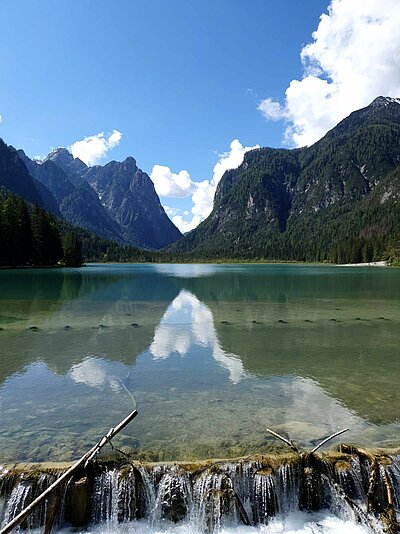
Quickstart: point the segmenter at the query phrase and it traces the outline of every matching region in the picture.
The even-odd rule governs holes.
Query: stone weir
[[[274,517],[283,517],[293,511],[315,511],[326,510],[340,518],[365,525],[373,532],[398,532],[400,501],[400,451],[370,451],[342,444],[337,452],[292,454],[248,457],[231,460],[212,460],[194,463],[176,463],[156,464],[109,460],[98,460],[81,470],[42,505],[36,509],[22,525],[22,529],[43,528],[45,533],[68,525],[80,528],[102,524],[109,529],[121,523],[147,519],[151,527],[186,522],[199,531],[209,533],[228,526],[268,524]],[[19,464],[0,467],[0,523],[3,527],[66,470],[66,466]]]

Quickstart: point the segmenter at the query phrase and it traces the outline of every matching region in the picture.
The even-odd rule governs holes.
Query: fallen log
[[[138,414],[137,410],[134,410],[114,428],[111,428],[107,434],[103,437],[73,465],[64,473],[40,495],[35,499],[1,530],[0,534],[7,534],[17,527],[23,522],[25,518],[29,516],[38,505],[43,501],[57,488],[64,482],[66,482],[77,469],[82,465],[86,466],[101,449],[103,447],[137,416]]]

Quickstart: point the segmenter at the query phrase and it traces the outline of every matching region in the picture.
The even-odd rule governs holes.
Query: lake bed
[[[369,447],[391,447],[400,445],[399,403],[400,271],[390,268],[290,265],[90,265],[82,269],[38,270],[5,270],[0,272],[0,461],[67,461],[78,457],[136,406],[140,415],[115,441],[115,446],[131,452],[135,458],[156,461],[166,461],[232,457],[279,450],[282,445],[266,432],[266,427],[289,436],[302,447],[311,447],[328,435],[347,426],[351,430],[338,440]]]

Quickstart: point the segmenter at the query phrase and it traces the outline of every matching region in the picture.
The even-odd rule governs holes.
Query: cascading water
[[[188,516],[192,507],[192,490],[190,482],[185,472],[177,466],[173,466],[168,469],[159,470],[163,473],[157,484],[157,477],[152,477],[156,479],[157,496],[152,512],[152,523],[157,524],[163,520],[168,520],[176,523]],[[156,475],[157,468],[152,472]]]
[[[8,472],[0,469],[0,525],[5,526],[32,501],[36,496],[41,494],[54,480],[54,474],[45,472],[33,474],[29,471],[25,477],[22,473],[18,476],[14,473],[8,476]],[[39,525],[52,524],[61,525],[61,519],[63,512],[63,494],[58,493],[54,495],[41,506],[35,509],[22,525],[25,528],[32,529]]]
[[[312,526],[290,532],[352,532],[359,532],[396,532],[397,524],[393,519],[400,500],[400,456],[376,456],[352,453],[352,454],[335,453],[324,455],[294,455],[283,457],[258,457],[253,460],[190,464],[127,464],[120,466],[99,462],[80,475],[84,476],[68,485],[58,499],[53,499],[37,510],[22,527],[33,528],[42,525],[68,526],[117,532],[121,527],[135,531],[204,532],[209,533],[228,529],[257,527],[264,532],[288,532],[288,521],[294,514],[307,513],[307,521],[312,522]],[[3,526],[54,480],[54,473],[12,472],[0,474],[0,521]],[[335,529],[337,524],[346,525],[346,530]],[[335,528],[327,526],[329,517]],[[88,497],[87,506],[83,503],[86,493]],[[53,504],[58,501],[58,510]]]

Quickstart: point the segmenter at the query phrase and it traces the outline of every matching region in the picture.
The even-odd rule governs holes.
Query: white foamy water
[[[284,520],[279,519],[272,520],[268,525],[262,525],[255,527],[240,526],[220,529],[214,534],[366,534],[374,532],[374,531],[365,526],[358,525],[351,522],[342,520],[330,514],[318,513],[295,512],[288,515]],[[146,521],[136,521],[132,522],[115,525],[106,524],[94,526],[86,531],[95,534],[194,534],[204,534],[194,526],[189,523],[181,523],[177,526],[167,522],[162,525],[152,526]],[[64,533],[69,532],[64,529]]]

